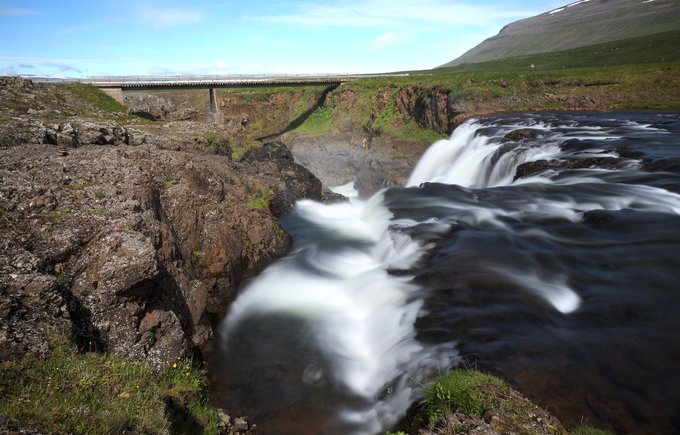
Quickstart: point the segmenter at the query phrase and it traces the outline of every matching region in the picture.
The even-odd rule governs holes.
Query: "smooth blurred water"
[[[671,433],[680,429],[680,129],[678,114],[626,114],[518,115],[471,120],[457,128],[450,139],[437,142],[424,155],[404,188],[386,189],[368,200],[326,205],[302,200],[283,223],[296,242],[292,254],[274,264],[242,291],[223,322],[211,374],[225,408],[253,416],[265,433],[380,433],[402,417],[428,378],[456,365],[462,358],[502,375],[565,418],[588,420],[623,432]],[[527,127],[533,128],[536,137],[512,141],[502,139],[509,131]]]

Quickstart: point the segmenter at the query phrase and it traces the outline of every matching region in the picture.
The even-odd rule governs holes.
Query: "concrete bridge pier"
[[[105,93],[113,98],[117,101],[122,104],[124,104],[124,100],[123,91],[121,86],[99,86],[100,89]]]
[[[218,124],[223,123],[223,114],[220,109],[219,101],[217,93],[215,88],[210,88],[209,91],[210,108],[210,112],[212,119],[213,123]]]

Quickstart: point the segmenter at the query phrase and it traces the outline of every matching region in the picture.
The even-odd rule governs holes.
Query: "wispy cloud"
[[[400,41],[401,41],[405,38],[393,32],[387,32],[380,35],[374,39],[366,50],[368,52],[378,51],[393,45]]]
[[[46,62],[42,64],[42,66],[56,69],[60,72],[62,73],[72,71],[80,74],[82,73],[81,69],[71,65],[59,63],[51,62]]]
[[[197,10],[182,8],[160,8],[147,5],[141,5],[135,8],[141,23],[157,30],[171,28],[193,23],[200,22],[204,18],[203,13]]]
[[[0,4],[0,16],[18,16],[35,15],[39,13],[34,10],[26,8],[22,8],[6,5]]]
[[[438,26],[465,25],[487,25],[497,20],[504,21],[528,16],[541,11],[528,11],[515,6],[505,7],[482,6],[472,2],[441,0],[351,0],[341,2],[337,0],[323,4],[307,3],[297,5],[294,13],[282,15],[252,16],[247,18],[268,22],[307,26],[370,27],[393,27],[410,25],[434,25]]]

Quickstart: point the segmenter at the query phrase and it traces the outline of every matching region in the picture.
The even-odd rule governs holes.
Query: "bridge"
[[[81,83],[92,84],[119,102],[124,104],[124,91],[145,91],[161,89],[207,89],[209,93],[210,113],[214,122],[219,122],[221,116],[216,88],[234,88],[268,86],[299,86],[322,85],[337,85],[362,78],[408,76],[408,73],[388,73],[384,74],[288,74],[266,75],[247,74],[231,75],[196,75],[174,76],[152,76],[148,75],[134,76],[94,76],[82,79],[57,79],[36,77],[31,79],[38,82]]]
[[[363,78],[408,76],[408,73],[387,73],[383,74],[259,74],[213,75],[155,76],[148,75],[130,76],[96,76],[80,79],[65,79],[31,78],[37,82],[84,83],[91,84],[101,89],[119,102],[123,103],[123,91],[128,90],[143,91],[163,88],[186,89],[209,89],[211,101],[214,96],[214,88],[225,88],[271,86],[293,86],[326,85],[338,84]]]

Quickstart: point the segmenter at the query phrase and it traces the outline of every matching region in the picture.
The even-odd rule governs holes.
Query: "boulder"
[[[512,131],[508,133],[503,137],[502,142],[508,142],[513,141],[515,142],[527,139],[532,139],[536,138],[541,134],[540,130],[528,128],[517,129]]]

